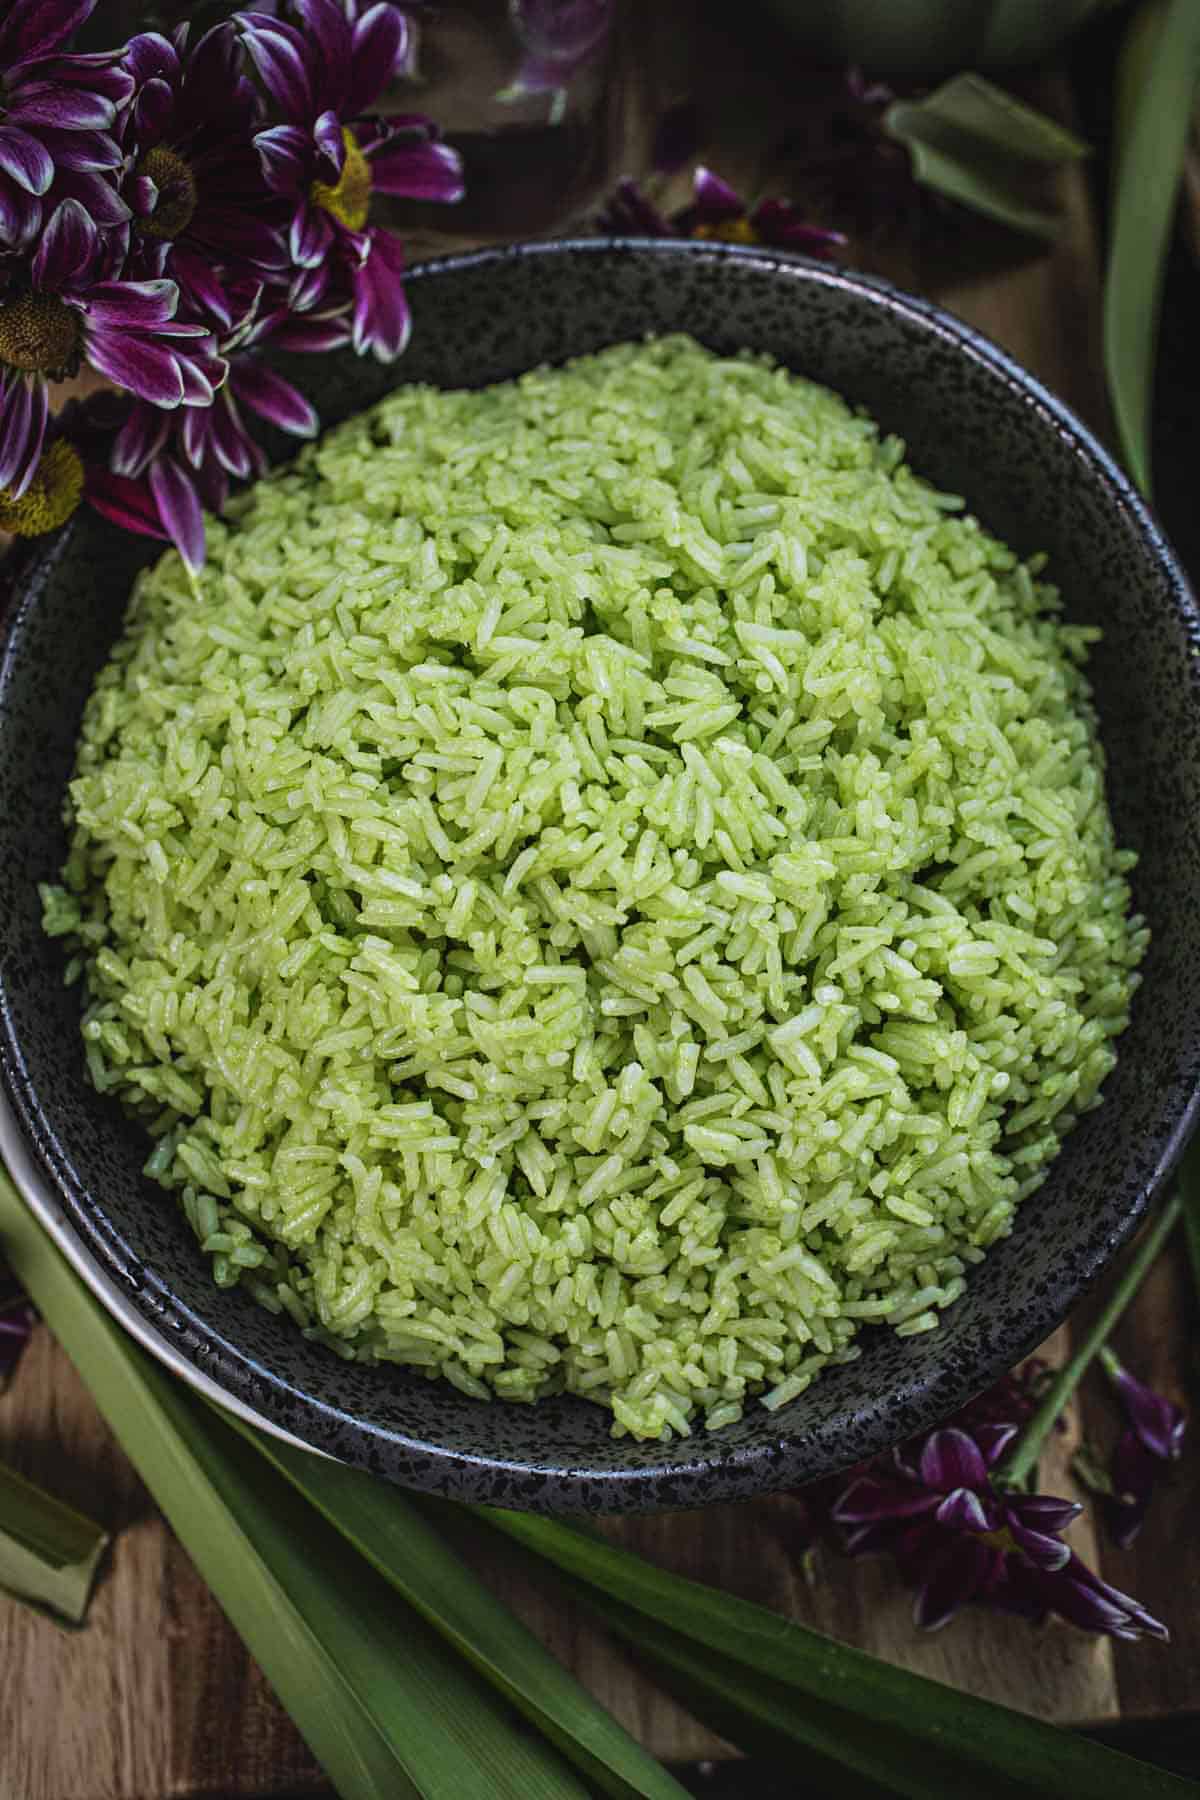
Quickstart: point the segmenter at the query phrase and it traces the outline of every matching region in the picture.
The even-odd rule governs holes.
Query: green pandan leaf
[[[534,1733],[441,1640],[221,1417],[164,1372],[108,1318],[19,1200],[8,1178],[0,1171],[0,1247],[55,1335],[86,1379],[89,1390],[188,1553],[268,1678],[343,1800],[464,1800],[483,1793],[498,1800],[588,1800],[588,1790],[555,1748]]]
[[[0,1588],[72,1624],[80,1624],[85,1617],[95,1578],[110,1537],[101,1527],[0,1463]]]
[[[1137,484],[1149,494],[1151,477],[1150,422],[1155,355],[1163,277],[1200,70],[1200,4],[1195,0],[1148,0],[1133,17],[1121,50],[1115,99],[1115,188],[1110,248],[1105,287],[1103,330],[1106,374],[1122,452]]]
[[[457,1651],[564,1753],[599,1791],[615,1800],[686,1800],[685,1790],[640,1746],[464,1564],[411,1500],[395,1487],[337,1463],[315,1457],[241,1425],[242,1434]]]
[[[1050,178],[1055,167],[1087,156],[1089,146],[1061,125],[974,73],[956,76],[923,99],[894,101],[883,117],[885,131],[909,150],[916,179],[942,195],[1014,228],[1049,239],[1059,225]]]
[[[479,1507],[475,1512],[603,1597],[686,1640],[705,1657],[737,1665],[741,1673],[794,1692],[797,1706],[818,1722],[825,1707],[846,1714],[845,1729],[879,1745],[890,1741],[896,1768],[921,1770],[919,1759],[927,1749],[943,1768],[947,1757],[961,1766],[960,1793],[979,1798],[1018,1794],[1050,1800],[1082,1794],[1094,1800],[1197,1800],[1196,1784],[1097,1745],[1066,1731],[896,1667],[733,1595],[662,1570],[591,1533],[556,1520]],[[901,1787],[893,1781],[905,1795],[921,1792],[911,1784]],[[654,1644],[664,1651],[667,1643],[656,1634]],[[731,1690],[730,1705],[742,1704]]]

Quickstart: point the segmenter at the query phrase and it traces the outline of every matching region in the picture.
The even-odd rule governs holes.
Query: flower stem
[[[1048,1436],[1087,1369],[1141,1285],[1149,1269],[1184,1210],[1181,1189],[1176,1189],[1144,1236],[1082,1342],[1053,1379],[1041,1401],[1013,1445],[992,1471],[992,1484],[998,1489],[1014,1490],[1024,1487]]]

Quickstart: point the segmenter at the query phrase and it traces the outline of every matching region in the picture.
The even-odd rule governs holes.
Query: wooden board
[[[10,1394],[0,1401],[0,1456],[102,1518],[120,1536],[85,1632],[70,1635],[0,1597],[0,1795],[18,1800],[179,1800],[319,1792],[320,1772],[98,1417],[75,1370],[41,1330]],[[1194,1451],[1158,1507],[1142,1544],[1123,1556],[1098,1543],[1088,1523],[1074,1528],[1075,1547],[1169,1622],[1174,1646],[1114,1646],[1055,1625],[1037,1633],[1019,1621],[983,1614],[965,1616],[935,1637],[913,1632],[909,1598],[886,1565],[853,1564],[822,1551],[812,1585],[805,1583],[796,1554],[796,1506],[786,1495],[748,1505],[609,1524],[612,1537],[674,1569],[716,1583],[925,1674],[1053,1720],[1096,1720],[1200,1707],[1200,1554],[1189,1526],[1200,1510],[1200,1460]],[[1066,229],[1052,255],[1015,261],[1013,244],[967,227],[952,244],[855,245],[855,259],[934,295],[993,336],[1103,430],[1096,245],[1084,182],[1078,175],[1063,183]],[[795,107],[791,52],[758,26],[753,37],[731,36],[718,7],[700,20],[665,2],[630,13],[618,52],[625,73],[610,112],[609,174],[642,167],[657,105],[705,87],[707,70],[719,71],[706,157],[748,192],[783,191],[788,177],[764,148],[784,133]],[[532,1579],[505,1545],[471,1552],[479,1569],[626,1725],[663,1758],[689,1759],[729,1753],[561,1600],[547,1580]],[[1121,1337],[1129,1362],[1181,1399],[1190,1306],[1181,1262],[1168,1256],[1147,1286]],[[1088,1391],[1083,1413],[1052,1446],[1043,1477],[1048,1490],[1070,1493],[1069,1456],[1081,1430],[1105,1444],[1117,1428],[1105,1397]],[[423,220],[416,244],[427,252],[465,240],[431,236]],[[1058,1361],[1069,1347],[1070,1326],[1044,1352]],[[1040,97],[1062,103],[1053,83]]]

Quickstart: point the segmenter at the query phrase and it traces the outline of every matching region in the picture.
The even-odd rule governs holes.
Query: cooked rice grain
[[[751,355],[723,360],[678,337],[613,350],[480,393],[404,388],[255,487],[210,534],[209,562],[193,584],[173,552],[138,582],[123,638],[88,704],[69,806],[75,836],[62,887],[46,891],[46,927],[83,951],[89,998],[83,1029],[91,1079],[134,1109],[155,1141],[147,1169],[181,1199],[220,1285],[238,1283],[342,1355],[407,1364],[473,1395],[528,1400],[565,1388],[611,1407],[616,1432],[654,1439],[795,1400],[825,1365],[853,1357],[861,1324],[927,1331],[1029,1194],[1112,1065],[1146,939],[1112,835],[1082,659],[1095,632],[1061,623],[1054,589],[902,463],[903,448],[829,392]]]

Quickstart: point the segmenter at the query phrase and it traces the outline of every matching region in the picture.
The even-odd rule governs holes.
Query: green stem
[[[991,1473],[994,1487],[1011,1490],[1023,1488],[1042,1451],[1043,1445],[1085,1372],[1140,1287],[1148,1271],[1183,1211],[1182,1195],[1176,1190],[1145,1234],[1118,1281],[1078,1348],[1057,1374],[1013,1446]]]
[[[1183,1205],[1183,1231],[1195,1290],[1200,1295],[1200,1141],[1194,1138],[1183,1158],[1179,1179],[1179,1184]]]

